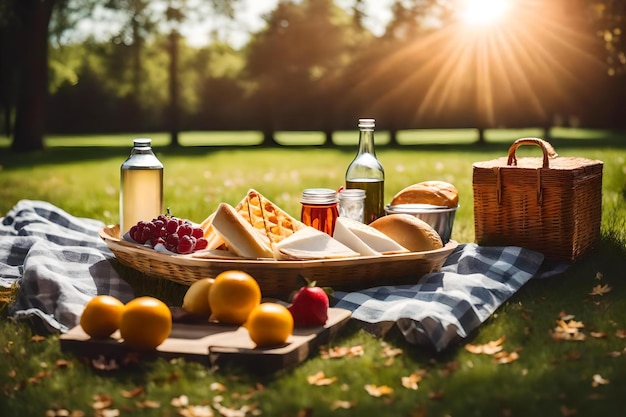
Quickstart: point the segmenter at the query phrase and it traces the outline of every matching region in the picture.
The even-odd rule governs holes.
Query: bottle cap
[[[135,138],[134,141],[134,147],[151,147],[151,139],[149,138]]]
[[[359,121],[358,125],[359,129],[374,129],[375,125],[375,119],[369,118],[360,118]]]
[[[332,204],[337,202],[337,194],[335,190],[324,188],[313,188],[309,189],[305,189],[302,194],[301,203],[306,204]]]

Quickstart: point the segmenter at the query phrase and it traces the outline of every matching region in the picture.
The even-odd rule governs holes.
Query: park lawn
[[[199,415],[210,406],[215,410],[225,407],[271,416],[313,415],[496,416],[617,414],[626,409],[626,282],[626,217],[625,190],[626,144],[621,137],[580,134],[551,141],[562,156],[581,156],[604,161],[602,241],[599,250],[560,276],[529,282],[466,340],[441,353],[407,344],[394,330],[384,339],[371,336],[352,322],[331,344],[336,347],[362,347],[363,355],[328,360],[317,354],[297,368],[262,377],[239,369],[211,369],[184,360],[128,363],[118,370],[96,370],[92,364],[60,350],[57,336],[37,337],[33,328],[2,318],[0,336],[3,359],[0,363],[0,408],[9,415],[53,415],[52,410],[64,409],[79,415],[106,415],[105,410],[118,410],[120,415]],[[301,189],[311,187],[338,187],[355,150],[347,134],[345,145],[331,149],[307,146],[271,149],[243,146],[216,147],[206,143],[169,149],[166,135],[155,136],[156,150],[165,167],[165,201],[175,215],[201,221],[222,201],[237,203],[249,188],[256,188],[290,213],[298,215]],[[94,218],[109,224],[117,221],[119,166],[128,153],[131,137],[121,136],[105,146],[76,138],[52,137],[47,151],[26,155],[13,154],[0,147],[0,213],[4,214],[20,199],[44,199],[75,215]],[[472,163],[506,155],[513,136],[494,137],[488,146],[476,146],[465,136],[455,142],[453,133],[435,135],[422,132],[424,143],[395,148],[380,146],[377,153],[386,170],[386,201],[405,185],[429,179],[440,179],[454,183],[460,191],[460,203],[452,238],[460,242],[473,242]],[[157,295],[172,304],[180,304],[185,287],[166,281],[154,281],[124,268],[120,269],[139,293]],[[559,319],[568,314],[580,325],[585,341],[555,341],[551,336]],[[499,363],[495,356],[468,352],[465,343],[479,345],[504,338],[502,358]],[[330,385],[311,385],[306,378],[321,371],[329,379]],[[418,389],[406,388],[401,381],[413,374]],[[377,387],[380,398],[365,391],[368,384]],[[608,292],[595,291],[598,284]]]

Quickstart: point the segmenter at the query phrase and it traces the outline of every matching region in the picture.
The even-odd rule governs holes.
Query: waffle
[[[250,223],[258,230],[268,238],[270,245],[277,243],[299,230],[303,229],[305,225],[291,216],[279,207],[255,190],[251,189],[248,193],[246,199]]]

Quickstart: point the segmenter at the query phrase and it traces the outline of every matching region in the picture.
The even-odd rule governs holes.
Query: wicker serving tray
[[[414,283],[424,274],[439,270],[447,258],[458,245],[456,241],[449,241],[442,249],[430,251],[378,256],[323,260],[291,261],[237,259],[207,259],[195,258],[189,255],[171,255],[158,252],[153,249],[119,239],[119,225],[101,228],[99,234],[120,263],[137,270],[149,276],[168,280],[189,286],[198,279],[216,276],[225,270],[242,270],[254,277],[259,284],[264,297],[274,297],[285,298],[301,285],[300,275],[312,281],[316,281],[318,286],[327,286],[337,290],[355,290],[382,285]]]

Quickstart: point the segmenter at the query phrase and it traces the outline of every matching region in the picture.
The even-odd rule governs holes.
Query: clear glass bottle
[[[163,213],[163,165],[154,154],[151,145],[151,138],[136,138],[130,155],[121,166],[120,185],[120,235],[124,234],[135,224],[139,221],[149,221]]]
[[[384,170],[382,165],[375,155],[374,133],[375,119],[359,119],[359,145],[357,155],[348,167],[345,176],[345,188],[350,189],[355,188],[365,190],[366,196],[365,195],[364,218],[363,223],[368,224],[376,219],[385,215],[384,204]]]
[[[302,194],[301,201],[302,206],[301,213],[301,221],[307,225],[315,228],[332,236],[334,231],[336,220],[339,215],[338,210],[338,204],[336,191],[331,189],[323,188],[314,188],[310,189],[305,189]]]

